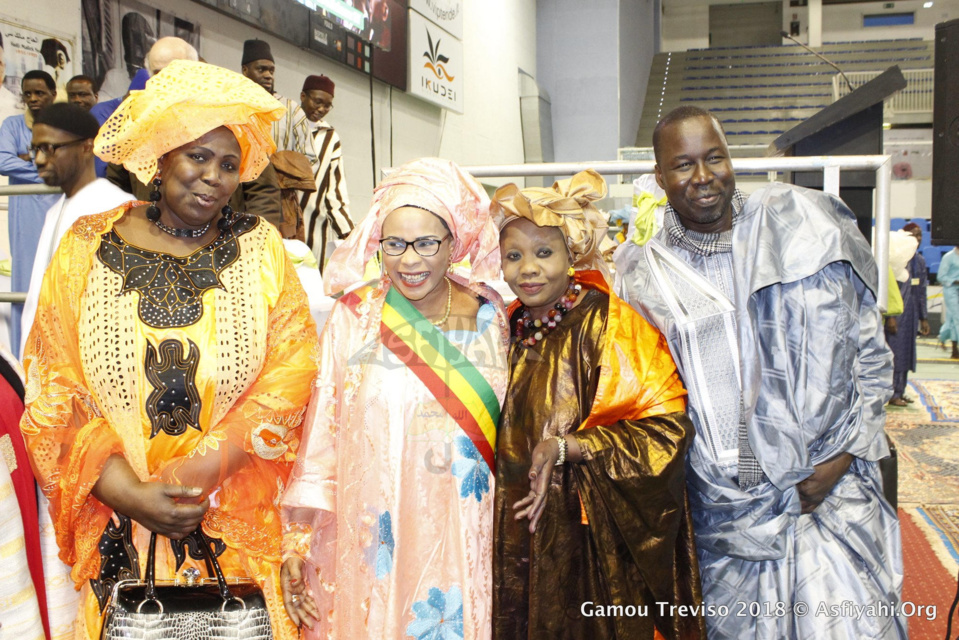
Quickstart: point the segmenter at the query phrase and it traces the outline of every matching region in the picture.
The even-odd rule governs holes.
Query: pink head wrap
[[[379,248],[383,222],[390,213],[405,206],[412,206],[427,210],[441,218],[449,228],[453,236],[452,261],[456,263],[469,256],[471,264],[470,283],[476,283],[498,278],[500,267],[499,234],[489,215],[490,200],[482,186],[471,176],[451,161],[437,158],[422,158],[404,164],[376,187],[370,211],[339,248],[334,251],[324,273],[324,286],[328,296],[362,281],[366,264]]]

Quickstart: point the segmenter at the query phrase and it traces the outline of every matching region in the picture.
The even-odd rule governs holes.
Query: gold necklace
[[[440,327],[446,323],[449,317],[451,312],[452,294],[452,287],[450,279],[448,277],[444,277],[448,286],[448,297],[445,315],[443,317],[441,320],[435,322],[431,321],[431,325],[432,324],[437,327]]]

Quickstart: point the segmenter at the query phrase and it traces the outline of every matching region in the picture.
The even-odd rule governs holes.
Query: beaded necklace
[[[581,285],[570,280],[567,290],[557,303],[541,318],[533,319],[528,308],[524,306],[521,317],[517,323],[515,334],[515,340],[528,348],[540,341],[554,329],[568,311],[572,309],[582,289]]]
[[[443,326],[447,321],[449,317],[451,312],[452,300],[452,287],[450,279],[448,277],[444,277],[448,286],[448,297],[445,315],[444,315],[442,319],[438,321],[430,321],[434,326],[439,327]]]
[[[176,237],[198,238],[204,235],[209,228],[212,221],[198,229],[186,229],[169,226],[156,219],[153,222],[158,228],[166,233]]]

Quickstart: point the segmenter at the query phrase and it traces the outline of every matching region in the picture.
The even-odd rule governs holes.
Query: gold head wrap
[[[501,231],[507,224],[519,218],[526,218],[539,227],[557,227],[562,232],[575,270],[597,270],[609,281],[609,272],[602,254],[602,245],[606,239],[608,218],[591,203],[606,196],[608,188],[605,181],[595,170],[587,169],[568,179],[555,182],[551,188],[528,188],[521,190],[513,183],[500,187],[493,196],[491,207],[491,215]]]
[[[240,182],[254,180],[266,166],[276,147],[271,135],[272,122],[280,119],[284,113],[284,107],[260,86],[238,73],[216,66],[195,61],[176,60],[147,81],[145,90],[131,92],[101,128],[94,144],[94,152],[104,161],[123,165],[143,183],[148,184],[156,174],[159,158],[219,127],[226,126],[235,136],[241,148]]]
[[[443,220],[452,234],[452,262],[456,263],[470,258],[470,283],[486,282],[498,278],[500,266],[498,233],[489,216],[489,199],[483,187],[470,175],[452,161],[436,158],[424,158],[408,162],[389,175],[375,188],[370,212],[332,255],[324,273],[325,292],[330,295],[362,281],[366,264],[379,248],[383,222],[389,214],[400,208],[410,206],[427,210]]]

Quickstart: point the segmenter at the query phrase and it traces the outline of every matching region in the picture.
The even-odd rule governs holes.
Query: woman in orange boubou
[[[44,278],[37,315],[24,352],[27,375],[26,409],[21,424],[36,475],[50,503],[61,559],[72,567],[72,577],[82,594],[75,637],[97,639],[112,586],[120,579],[143,576],[151,531],[165,536],[157,545],[156,578],[170,578],[190,567],[207,574],[197,548],[185,538],[201,524],[227,577],[252,577],[264,591],[276,639],[293,639],[298,633],[282,607],[279,582],[281,526],[277,504],[298,449],[300,426],[315,374],[316,333],[304,293],[275,229],[260,219],[233,211],[226,204],[239,183],[257,177],[275,148],[269,133],[271,124],[284,113],[281,105],[254,83],[234,72],[197,62],[175,61],[126,99],[98,135],[94,150],[106,161],[122,163],[145,183],[153,182],[152,203],[131,202],[118,209],[80,219],[65,236]]]

